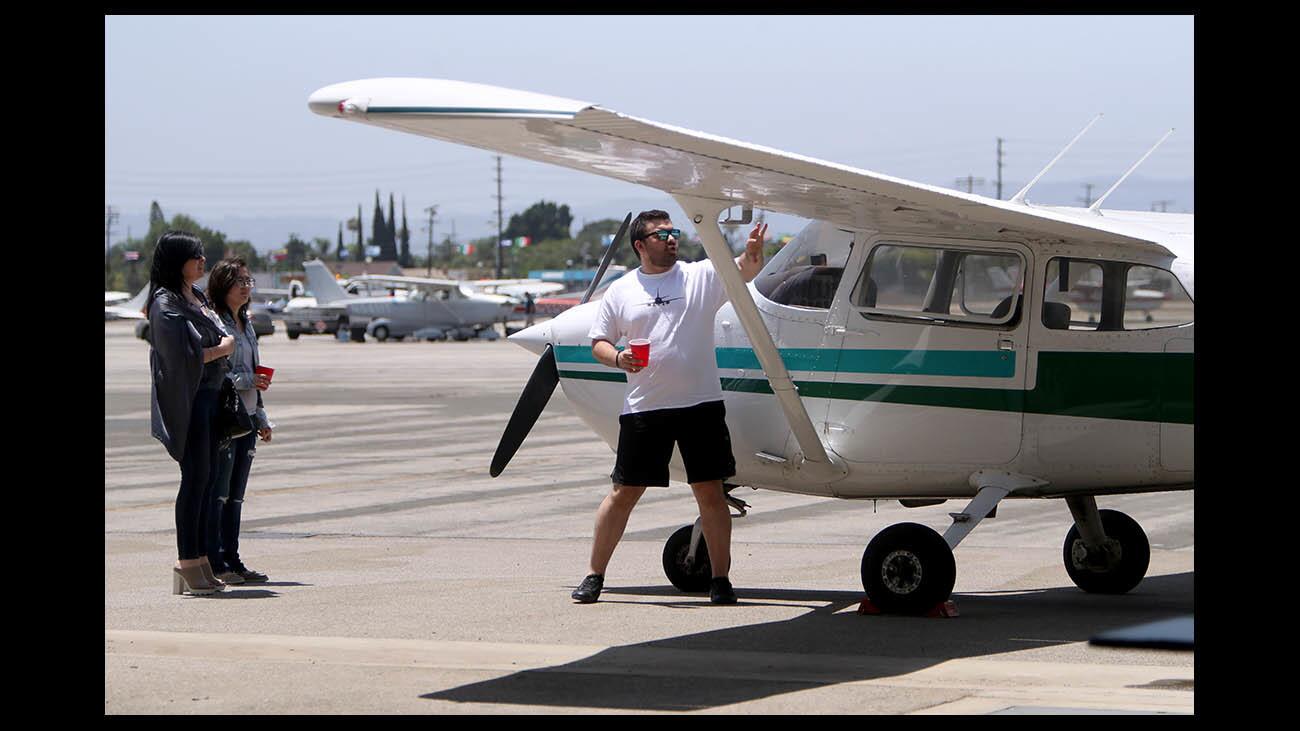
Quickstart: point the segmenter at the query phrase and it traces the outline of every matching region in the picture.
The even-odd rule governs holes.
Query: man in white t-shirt
[[[603,364],[626,371],[628,384],[620,417],[620,433],[611,490],[597,510],[589,573],[571,596],[580,603],[594,603],[602,591],[605,569],[625,529],[630,513],[647,486],[669,486],[668,464],[676,443],[699,508],[712,571],[711,602],[733,605],[737,598],[729,581],[731,520],[722,481],[736,474],[715,355],[714,316],[728,298],[711,260],[683,264],[676,261],[680,233],[663,210],[641,212],[630,226],[632,244],[642,265],[609,285],[589,333],[594,357]],[[758,224],[750,232],[745,252],[735,260],[745,282],[752,281],[762,268],[766,224]],[[622,340],[649,339],[648,362],[636,358],[629,348],[619,350],[615,344]]]

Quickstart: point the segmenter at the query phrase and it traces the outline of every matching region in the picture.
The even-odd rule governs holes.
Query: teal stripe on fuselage
[[[1009,378],[1015,375],[1015,353],[1006,351],[903,350],[783,348],[778,351],[787,369],[794,371],[805,371],[960,377],[984,377]],[[746,348],[716,348],[716,360],[718,368],[760,370],[761,366],[753,350]],[[597,364],[588,346],[555,346],[557,362],[568,363]]]
[[[1015,353],[1006,351],[848,349],[792,348],[779,350],[784,365],[790,370],[929,376],[1010,378],[1015,375]],[[760,369],[761,365],[752,349],[742,348],[717,348],[717,363],[720,368]]]
[[[1010,412],[1194,425],[1193,375],[1194,355],[1179,353],[1135,353],[1057,352],[1039,352],[1037,383],[1032,392],[1021,389],[979,388],[802,380],[794,382],[803,397]],[[767,394],[772,392],[766,379],[723,376],[720,380],[723,391]],[[570,379],[626,382],[625,373],[604,369],[600,371],[560,370],[561,377]],[[595,363],[588,348],[571,346],[569,362]],[[794,369],[797,358],[786,361]]]

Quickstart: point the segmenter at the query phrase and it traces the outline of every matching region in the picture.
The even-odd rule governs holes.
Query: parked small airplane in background
[[[516,302],[508,296],[474,292],[459,281],[388,275],[362,275],[348,279],[348,286],[360,286],[370,292],[387,289],[390,294],[377,296],[353,296],[336,280],[323,261],[314,260],[304,263],[308,289],[314,294],[317,308],[341,308],[346,321],[340,320],[339,328],[346,327],[354,339],[362,339],[368,334],[381,341],[392,337],[399,340],[412,335],[429,339],[453,338],[459,340],[474,338],[495,339],[497,334],[493,326],[509,318]]]
[[[148,294],[149,285],[147,284],[133,297],[128,300],[116,299],[116,304],[106,305],[105,310],[105,320],[129,319],[134,320],[143,320],[148,318],[143,310]]]
[[[715,351],[738,470],[729,484],[844,499],[896,499],[909,508],[968,499],[943,535],[917,522],[892,525],[872,538],[862,556],[861,577],[869,600],[885,612],[924,613],[949,598],[956,576],[953,549],[1006,498],[1063,498],[1074,520],[1062,548],[1066,572],[1086,592],[1123,593],[1138,585],[1148,568],[1150,545],[1141,527],[1123,512],[1098,509],[1096,496],[1193,489],[1194,220],[1193,215],[1100,210],[1113,188],[1087,209],[1030,205],[1024,197],[1046,170],[1008,202],[945,189],[625,115],[585,102],[459,81],[391,78],[347,82],[318,89],[307,101],[312,112],[604,175],[670,193],[694,225],[729,297],[715,318]],[[490,471],[498,476],[519,447],[558,383],[579,416],[611,447],[617,443],[625,374],[595,362],[587,332],[598,305],[589,301],[510,338],[541,356],[501,440]],[[746,287],[720,226],[751,224],[755,207],[811,220]],[[683,591],[706,591],[711,573],[698,522],[675,532],[664,547],[664,565],[670,581]],[[1133,270],[1156,270],[1169,278],[1168,316],[1154,326],[1132,316],[1125,296]],[[1093,265],[1102,273],[1099,324],[1092,330],[1075,328],[1068,301],[1072,271]],[[680,458],[673,457],[672,474],[684,480]],[[728,494],[741,516],[747,505]]]
[[[565,286],[555,282],[548,282],[538,279],[500,279],[498,280],[468,280],[461,282],[469,291],[482,293],[502,295],[522,300],[526,294],[532,294],[534,298],[540,297],[547,294],[564,291]]]

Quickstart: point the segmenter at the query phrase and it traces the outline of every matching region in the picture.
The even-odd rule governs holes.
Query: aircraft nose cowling
[[[547,345],[551,340],[551,331],[549,323],[542,323],[524,329],[509,336],[509,340],[537,355],[541,355]]]

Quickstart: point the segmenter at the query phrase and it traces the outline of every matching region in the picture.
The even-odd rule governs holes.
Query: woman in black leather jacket
[[[225,584],[216,579],[204,552],[207,544],[205,534],[208,493],[217,477],[219,437],[214,427],[220,389],[235,343],[195,283],[204,275],[205,261],[201,239],[187,232],[169,231],[159,238],[154,251],[147,308],[151,347],[151,430],[181,467],[181,481],[175,506],[178,560],[173,570],[173,594],[206,595],[225,588]]]

